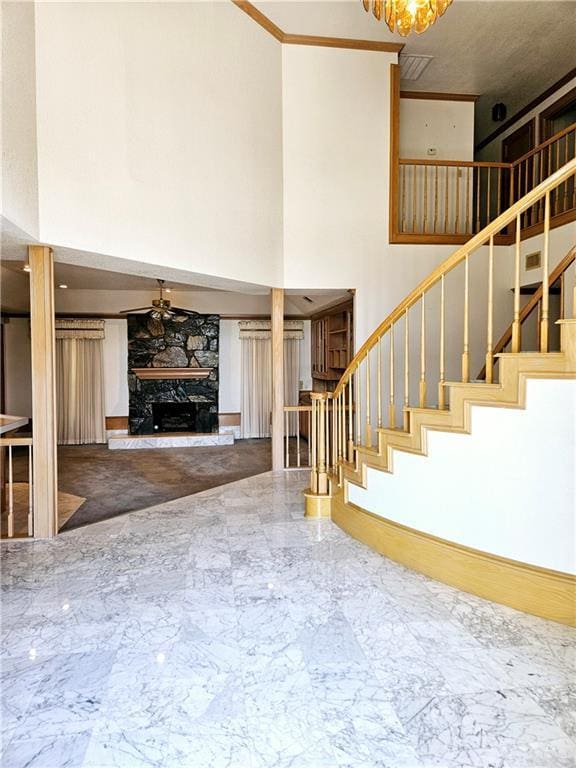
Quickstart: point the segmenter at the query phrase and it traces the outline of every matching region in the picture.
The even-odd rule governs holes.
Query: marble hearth
[[[234,434],[226,432],[205,434],[193,433],[167,433],[147,435],[113,435],[108,440],[108,448],[112,450],[143,449],[217,446],[234,445]]]

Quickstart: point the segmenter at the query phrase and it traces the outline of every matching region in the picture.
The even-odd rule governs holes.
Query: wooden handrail
[[[517,221],[519,216],[538,201],[549,191],[555,188],[576,173],[576,157],[547,178],[495,219],[464,245],[457,250],[416,286],[413,290],[383,321],[360,348],[348,366],[337,385],[333,393],[336,397],[348,382],[359,365],[382,336],[399,320],[403,317],[404,313],[418,302],[424,294],[439,281],[443,275],[448,274],[468,256],[489,241],[490,237],[495,236],[512,222]]]
[[[307,412],[312,410],[312,405],[301,404],[303,405],[290,406],[284,405],[284,412]]]
[[[0,440],[0,448],[6,447],[29,446],[33,445],[33,438],[23,437],[2,437]]]
[[[486,161],[470,161],[448,160],[409,159],[401,158],[399,160],[400,165],[438,166],[445,167],[445,166],[454,167],[509,168],[513,167],[510,163],[506,163]]]
[[[565,135],[570,133],[576,130],[576,123],[572,123],[571,125],[563,129],[522,156],[510,164],[512,168],[517,166],[527,159],[560,139]]]
[[[464,167],[478,167],[511,169],[517,166],[530,157],[554,143],[562,138],[566,135],[576,130],[576,123],[574,123],[563,129],[516,160],[511,163],[487,161],[472,161],[448,160],[420,158],[399,158],[399,165],[435,166]]]
[[[570,266],[576,259],[576,247],[575,245],[549,275],[549,285],[552,286]],[[519,318],[521,326],[538,305],[542,298],[543,288],[542,282],[528,302],[521,308]],[[512,339],[512,322],[493,348],[492,356],[494,357],[501,353]],[[486,367],[484,366],[478,375],[477,379],[484,379],[486,372]]]

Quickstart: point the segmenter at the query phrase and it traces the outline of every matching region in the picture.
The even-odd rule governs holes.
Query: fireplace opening
[[[189,432],[198,433],[210,433],[216,430],[217,424],[217,414],[211,411],[211,403],[186,402],[188,403],[152,403],[153,429],[155,433]]]

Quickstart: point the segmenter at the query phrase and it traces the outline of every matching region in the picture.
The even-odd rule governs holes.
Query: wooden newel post
[[[311,427],[311,472],[310,489],[305,492],[305,515],[311,517],[330,517],[330,505],[329,484],[327,466],[327,449],[328,437],[326,427],[326,413],[327,393],[311,393],[312,412]]]

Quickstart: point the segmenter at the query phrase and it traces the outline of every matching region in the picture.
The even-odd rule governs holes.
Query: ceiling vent
[[[399,59],[401,79],[404,80],[414,81],[418,80],[431,61],[435,57],[427,55],[422,55],[400,54]]]

